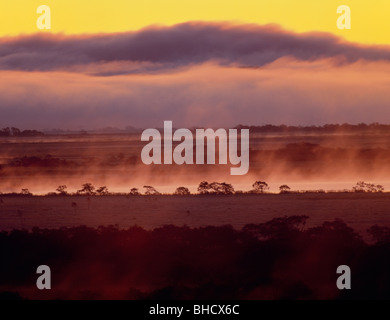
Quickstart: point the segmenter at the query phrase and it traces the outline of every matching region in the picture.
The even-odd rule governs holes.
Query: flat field
[[[390,226],[390,193],[331,193],[323,194],[305,193],[307,194],[214,195],[169,196],[169,195],[151,196],[1,196],[2,202],[0,206],[0,230],[8,231],[14,229],[30,229],[34,227],[49,228],[73,227],[83,225],[93,227],[115,225],[122,229],[136,225],[149,230],[169,224],[193,227],[231,225],[238,230],[249,223],[262,223],[281,216],[302,215],[309,216],[307,227],[320,225],[325,221],[342,220],[355,230],[364,235],[367,228],[373,225]]]

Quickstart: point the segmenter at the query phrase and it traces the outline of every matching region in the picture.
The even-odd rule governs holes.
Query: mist
[[[69,192],[77,192],[85,182],[92,183],[95,187],[106,186],[110,192],[128,193],[133,186],[143,192],[143,185],[152,185],[161,193],[173,193],[178,186],[185,186],[193,193],[197,193],[197,187],[201,181],[230,183],[238,191],[250,191],[254,182],[259,180],[268,182],[271,192],[279,192],[279,185],[288,184],[293,191],[324,189],[338,191],[351,190],[358,180],[384,185],[387,191],[390,187],[390,170],[387,164],[390,159],[389,135],[377,132],[365,133],[358,132],[354,134],[341,132],[336,134],[282,134],[263,134],[255,133],[251,135],[249,173],[243,176],[230,176],[230,165],[145,165],[141,159],[141,150],[145,143],[141,142],[139,134],[127,135],[50,136],[24,139],[14,138],[2,139],[0,157],[0,192],[19,192],[23,188],[28,188],[33,194],[45,194],[54,191],[60,185],[66,185]]]

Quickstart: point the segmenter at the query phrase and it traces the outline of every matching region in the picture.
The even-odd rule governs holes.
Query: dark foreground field
[[[390,228],[376,226],[368,229],[373,242],[368,244],[342,221],[325,222],[319,227],[308,228],[306,216],[291,216],[272,220],[262,224],[249,224],[239,230],[229,226],[192,228],[169,225],[149,231],[139,227],[132,227],[126,230],[120,230],[114,227],[101,227],[96,229],[87,227],[64,228],[53,230],[35,228],[31,231],[0,232],[0,298],[37,299],[333,299],[360,298],[390,298]],[[43,264],[50,266],[52,274],[52,289],[40,291],[36,287],[36,267]],[[337,275],[336,270],[339,265],[348,265],[352,272],[352,289],[339,291],[336,286]]]
[[[345,193],[309,194],[281,194],[217,196],[213,195],[179,196],[1,196],[0,213],[0,298],[45,299],[258,299],[333,299],[356,298],[390,298],[390,224],[389,213],[390,195],[386,193]],[[52,272],[52,289],[41,291],[36,288],[36,270],[39,265],[48,265]],[[352,290],[339,291],[336,286],[338,265],[348,265],[352,272]]]
[[[341,219],[366,239],[367,235],[366,230],[371,226],[377,224],[390,227],[390,193],[309,193],[305,194],[265,194],[253,195],[249,194],[233,195],[149,196],[6,196],[0,196],[0,230],[9,231],[16,229],[26,229],[30,230],[34,227],[53,229],[64,227],[76,227],[82,225],[95,228],[99,226],[115,225],[122,229],[137,225],[147,230],[151,230],[169,224],[194,227],[232,225],[235,229],[240,229],[250,223],[263,223],[277,217],[288,215],[306,215],[310,217],[307,223],[307,227],[321,226],[324,221],[332,221],[336,219]]]

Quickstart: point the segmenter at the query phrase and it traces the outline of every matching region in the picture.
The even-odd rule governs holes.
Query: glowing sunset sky
[[[138,1],[99,1],[49,0],[44,3],[30,0],[7,0],[0,3],[1,20],[0,33],[0,127],[10,126],[35,129],[85,129],[110,126],[123,127],[128,125],[146,127],[161,126],[164,120],[173,120],[175,126],[234,126],[238,124],[260,125],[264,123],[306,125],[331,123],[390,122],[389,93],[390,76],[389,1],[331,1],[302,0],[293,2],[288,0],[256,1],[203,1],[150,0]],[[36,26],[36,8],[43,4],[50,5],[52,12],[52,31],[39,31]],[[338,15],[335,9],[342,4],[351,6],[352,15],[352,30],[337,30],[336,23]]]
[[[348,0],[344,1],[336,0],[299,0],[295,1],[287,0],[148,0],[137,1],[133,0],[115,0],[107,1],[85,0],[49,0],[45,1],[37,0],[2,0],[0,4],[0,15],[1,19],[0,36],[35,33],[37,29],[35,23],[37,18],[36,9],[41,4],[49,5],[52,11],[52,32],[69,34],[92,33],[107,33],[137,30],[150,25],[172,25],[189,21],[234,21],[241,23],[267,24],[272,23],[280,25],[285,29],[297,32],[314,31],[323,31],[339,35],[350,41],[374,44],[389,44],[390,20],[390,2],[386,0]],[[349,5],[352,12],[352,29],[347,31],[337,29],[336,22],[338,15],[336,10],[339,5]]]

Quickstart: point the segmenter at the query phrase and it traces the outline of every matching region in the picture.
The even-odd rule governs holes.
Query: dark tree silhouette
[[[384,187],[381,185],[376,185],[376,192],[380,192],[380,193],[384,191]]]
[[[24,195],[32,195],[32,193],[28,190],[30,189],[24,188],[22,190],[21,188],[21,193],[19,194]]]
[[[174,194],[177,195],[190,195],[190,192],[188,188],[184,187],[179,187],[175,190]]]
[[[93,195],[95,190],[95,187],[90,183],[86,183],[82,185],[82,189],[78,190],[77,193],[80,194],[89,195]]]
[[[61,195],[67,195],[67,191],[65,190],[67,190],[67,186],[66,185],[62,185],[60,186],[55,190]]]
[[[6,137],[13,136],[17,137],[20,136],[42,136],[45,135],[41,132],[34,130],[26,130],[22,131],[19,129],[14,127],[10,128],[9,127],[1,129],[0,130],[0,136]]]
[[[214,182],[210,184],[211,189],[217,194],[234,194],[234,189],[232,185],[224,182],[222,183]]]
[[[352,189],[354,192],[361,193],[367,192],[372,193],[379,193],[384,191],[384,187],[382,185],[378,185],[367,183],[363,182],[365,181],[360,181],[355,184],[357,185],[352,188]]]
[[[257,181],[252,185],[254,193],[263,193],[268,190],[269,190],[269,187],[267,183],[263,181]]]
[[[198,192],[201,194],[234,194],[234,189],[232,185],[224,182],[223,183],[213,182],[209,184],[208,182],[204,181],[203,181],[199,184],[198,188]]]
[[[13,127],[11,129],[11,135],[14,136],[20,136],[21,134],[21,133],[20,129]]]
[[[145,190],[146,188],[145,193],[145,195],[160,195],[160,194],[154,187],[150,186],[144,186]]]
[[[140,195],[140,193],[138,189],[139,188],[132,188],[129,193],[129,195]]]
[[[209,192],[210,186],[208,182],[206,181],[202,181],[199,185],[197,189],[197,191],[201,194],[208,194]]]
[[[99,195],[108,195],[109,193],[108,188],[105,186],[103,186],[101,187],[96,190],[96,194]]]
[[[221,182],[216,182],[208,183],[207,181],[203,181],[199,184],[198,188],[198,192],[201,194],[232,194],[234,193],[234,189],[232,185],[228,183],[224,182],[220,183]]]
[[[7,128],[4,128],[0,130],[0,136],[7,136],[5,137],[11,136],[11,130],[8,126]]]
[[[291,190],[291,188],[287,185],[282,185],[279,187],[280,193],[289,193]]]
[[[357,185],[353,187],[352,190],[355,192],[366,192],[366,183],[364,181],[360,181],[355,184]]]

